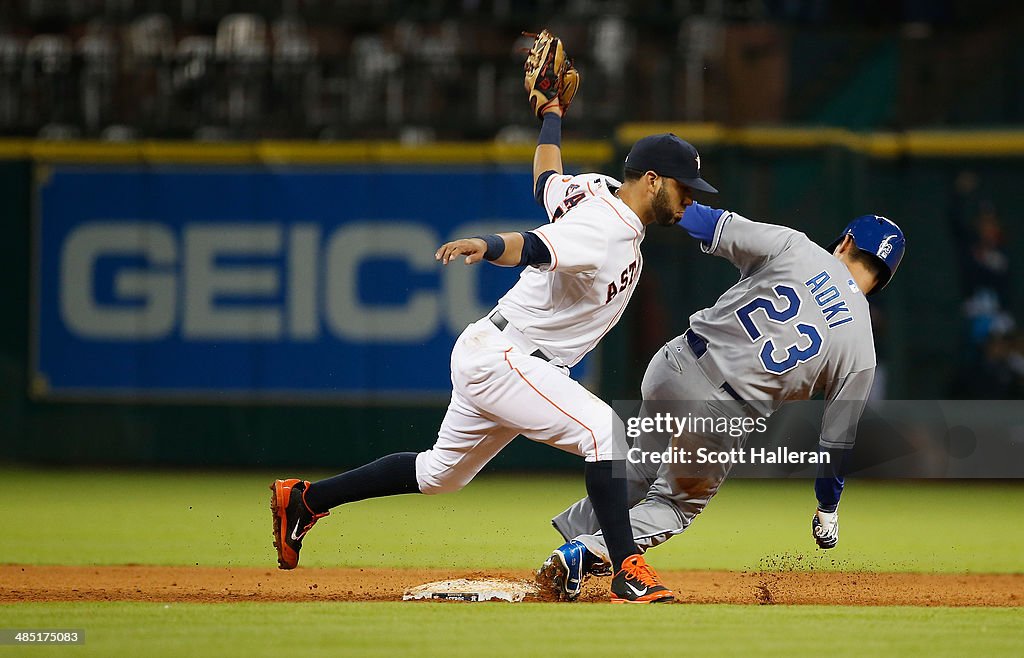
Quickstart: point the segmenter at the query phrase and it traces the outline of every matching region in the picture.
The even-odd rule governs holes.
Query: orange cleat
[[[645,561],[642,555],[636,554],[625,559],[622,563],[621,570],[616,573],[611,584],[611,603],[628,603],[641,604],[670,602],[674,600],[674,593],[663,585],[655,571]]]
[[[329,512],[315,514],[307,506],[304,499],[304,493],[311,483],[298,479],[275,480],[270,486],[272,493],[270,503],[274,526],[274,545],[277,550],[279,568],[287,570],[297,567],[302,539],[321,517],[329,516]]]

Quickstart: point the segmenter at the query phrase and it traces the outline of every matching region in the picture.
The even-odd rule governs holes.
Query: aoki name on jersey
[[[615,280],[608,283],[606,304],[610,302],[619,292],[623,292],[636,281],[638,272],[638,263],[635,259],[629,266],[622,270],[617,285]]]
[[[822,271],[804,283],[813,296],[829,327],[833,328],[854,320],[845,300],[842,299],[840,291],[836,285],[827,285],[831,279],[827,271]],[[847,283],[851,290],[858,291],[856,285],[851,278]]]

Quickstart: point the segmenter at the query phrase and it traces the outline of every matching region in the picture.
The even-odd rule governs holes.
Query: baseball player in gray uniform
[[[695,203],[687,208],[680,225],[699,241],[704,252],[726,258],[740,270],[740,279],[710,307],[692,314],[688,330],[665,345],[650,361],[641,385],[645,401],[685,401],[687,411],[704,418],[740,417],[766,418],[786,402],[824,394],[825,406],[820,436],[820,451],[828,453],[832,468],[821,468],[814,487],[819,505],[812,519],[812,536],[821,548],[833,548],[838,540],[838,503],[844,485],[840,466],[854,442],[857,426],[871,386],[876,362],[866,294],[876,293],[886,285],[902,259],[906,241],[900,227],[882,216],[866,215],[854,219],[827,251],[791,228],[752,221],[736,214]],[[708,464],[696,472],[693,465],[627,462],[633,538],[644,551],[684,531],[709,502],[727,475],[732,464]],[[588,501],[584,498],[554,518],[552,523],[568,542],[550,555],[538,574],[571,601],[579,595],[585,575],[605,572],[605,546]],[[668,443],[695,453],[695,448],[706,445],[718,451],[744,446],[747,436],[685,430],[676,436],[642,433],[633,445],[643,453],[665,452]]]

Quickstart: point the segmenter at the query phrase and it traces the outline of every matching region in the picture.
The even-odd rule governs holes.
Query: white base
[[[494,578],[492,579],[458,579],[429,583],[410,588],[403,596],[403,600],[430,600],[474,602],[495,601],[519,602],[528,596],[535,596],[538,592],[538,586],[532,582]]]

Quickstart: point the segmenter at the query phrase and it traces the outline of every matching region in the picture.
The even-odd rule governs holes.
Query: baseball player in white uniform
[[[631,535],[625,477],[612,477],[615,465],[622,469],[626,447],[614,445],[614,425],[620,422],[609,406],[569,376],[569,368],[579,362],[619,320],[636,286],[643,264],[640,248],[648,224],[678,224],[696,189],[716,191],[699,176],[699,157],[693,146],[671,134],[654,135],[637,141],[627,158],[625,184],[600,174],[563,175],[560,149],[561,109],[556,102],[545,113],[533,167],[536,196],[551,222],[531,231],[466,238],[443,244],[435,256],[444,265],[461,256],[467,265],[487,260],[497,265],[524,267],[520,279],[488,315],[469,325],[456,341],[451,357],[452,397],[433,447],[420,453],[394,453],[357,469],[314,483],[297,479],[278,480],[271,485],[275,539],[280,569],[295,568],[302,540],[317,521],[338,505],[373,497],[409,493],[437,494],[460,490],[507,444],[520,435],[584,457],[587,495],[615,574],[611,586],[612,602],[648,603],[672,600],[673,595],[644,560]]]
[[[689,206],[680,225],[701,243],[702,251],[728,259],[740,270],[740,280],[720,297],[713,306],[692,314],[688,331],[667,343],[651,360],[642,383],[643,400],[675,404],[678,410],[703,418],[767,418],[784,403],[824,394],[825,406],[820,437],[820,451],[829,455],[828,467],[821,468],[814,487],[819,505],[812,519],[812,536],[821,548],[833,548],[838,540],[838,503],[844,485],[842,465],[854,442],[857,427],[873,378],[875,358],[867,295],[876,292],[886,285],[902,259],[906,240],[898,225],[883,217],[868,214],[854,219],[829,249],[822,249],[802,233],[786,227],[751,221],[741,216],[695,203]],[[634,462],[627,462],[633,539],[644,551],[684,531],[712,498],[730,470],[730,462],[700,467],[672,463]],[[605,543],[585,498],[552,520],[567,542],[554,551],[539,573],[570,600],[578,598],[585,575],[607,571]],[[644,454],[660,453],[670,445],[695,453],[702,446],[718,451],[742,448],[748,435],[687,430],[673,436],[641,433],[635,446]]]

